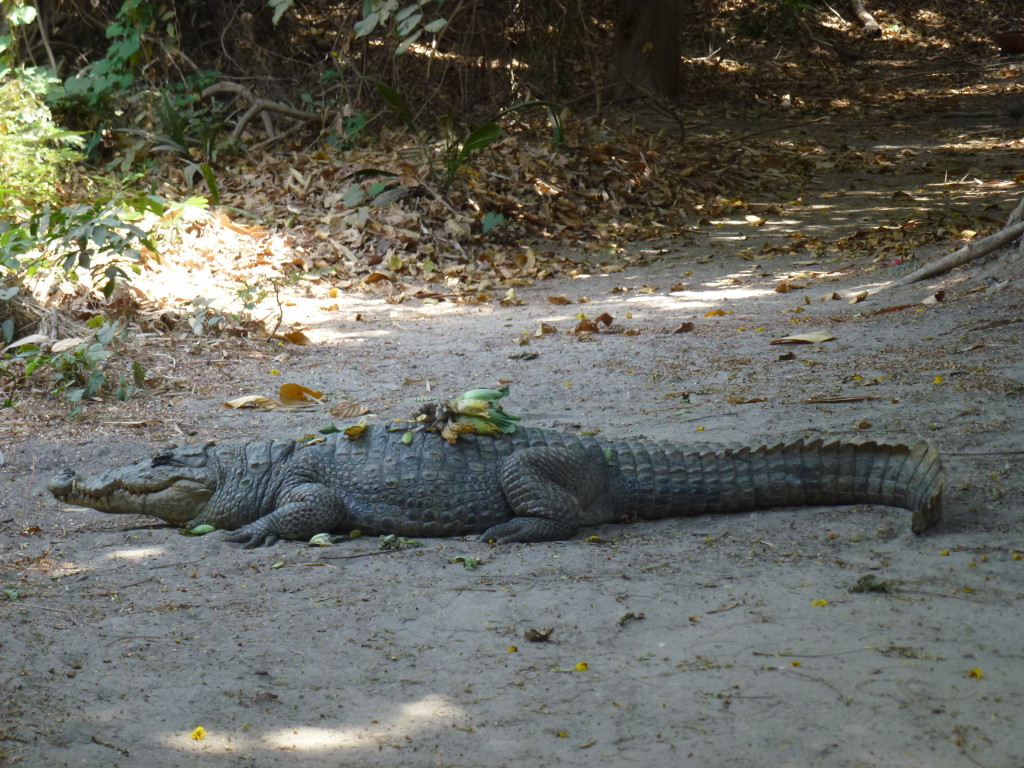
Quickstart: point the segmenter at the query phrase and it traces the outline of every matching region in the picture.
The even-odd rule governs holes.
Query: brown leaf
[[[559,305],[564,305],[571,304],[572,300],[563,295],[559,295],[557,296],[548,296],[547,301],[552,304]]]
[[[260,395],[247,395],[223,403],[227,407],[238,409],[245,408],[257,408],[261,410],[271,410],[280,407],[280,403],[268,397]]]
[[[531,628],[524,631],[524,638],[531,642],[548,642],[554,628],[546,627],[541,629]]]
[[[810,344],[819,343],[830,340],[835,340],[836,338],[827,332],[822,331],[800,334],[773,340],[769,343],[773,345],[782,344]]]
[[[670,332],[675,334],[692,332],[695,328],[695,323],[688,321],[683,321],[678,327]]]
[[[356,417],[364,414],[369,413],[369,409],[360,403],[349,400],[342,400],[331,407],[330,414],[335,417],[343,419]]]

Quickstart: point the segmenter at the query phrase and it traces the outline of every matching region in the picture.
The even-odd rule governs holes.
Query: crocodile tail
[[[874,442],[800,441],[726,453],[747,468],[758,506],[825,505],[868,503],[902,507],[912,511],[912,531],[920,534],[941,521],[941,497],[944,475],[938,451],[923,440],[910,445]]]
[[[800,440],[788,443],[696,452],[674,447],[658,457],[653,452],[629,457],[637,475],[633,507],[643,517],[753,511],[778,507],[840,505],[870,503],[900,507],[912,510],[912,530],[919,534],[941,521],[941,494],[944,477],[939,452],[923,440],[910,445],[871,442]],[[667,482],[657,479],[667,475]]]

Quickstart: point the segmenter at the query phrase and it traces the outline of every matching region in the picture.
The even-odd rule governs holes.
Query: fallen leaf
[[[0,353],[5,352],[10,349],[32,344],[38,345],[51,340],[46,334],[31,334],[20,339],[13,341],[2,349]]]
[[[921,304],[928,305],[935,305],[945,300],[945,290],[940,290],[935,293],[927,297],[921,301]],[[53,348],[56,352],[56,343]]]
[[[908,304],[901,305],[897,305],[877,310],[873,314],[877,315],[892,312],[897,311],[911,307],[916,305]]]
[[[677,327],[670,332],[674,334],[692,332],[695,328],[695,323],[688,321],[684,321]]]
[[[819,297],[818,301],[825,301],[840,300],[841,296],[836,292],[832,292]]]
[[[62,339],[53,343],[49,350],[53,353],[60,353],[70,349],[73,349],[82,343],[87,341],[86,339],[78,337]]]
[[[572,300],[563,295],[558,295],[556,296],[548,296],[547,301],[552,304],[559,305],[564,305],[571,304]]]
[[[759,397],[748,398],[732,395],[725,398],[726,402],[733,404],[747,404],[752,403],[765,402],[765,398]]]
[[[868,297],[868,291],[861,291],[851,296],[848,303],[853,304],[859,303]]]
[[[830,340],[834,340],[837,338],[824,331],[818,331],[804,334],[793,335],[773,340],[769,343],[773,345],[780,344],[810,344],[819,343]]]
[[[323,396],[321,392],[312,390],[302,385],[294,383],[286,383],[281,385],[279,392],[280,401],[282,405],[296,405],[322,402]]]
[[[335,404],[330,410],[331,415],[340,418],[354,418],[370,412],[369,409],[360,403],[349,400],[342,400]]]
[[[238,409],[247,408],[257,408],[263,410],[271,410],[280,407],[280,403],[268,397],[260,395],[248,395],[231,400],[224,403],[226,407]]]
[[[359,438],[367,428],[368,425],[365,417],[356,424],[348,427],[342,431],[349,440],[354,440]]]
[[[534,336],[539,337],[557,332],[556,328],[548,323],[540,322],[539,326],[537,330],[534,334]]]
[[[279,334],[276,338],[280,338],[293,344],[303,346],[310,345],[312,342],[301,330],[294,330]]]
[[[531,642],[547,642],[553,632],[553,627],[546,627],[541,629],[531,628],[524,631],[524,638]]]

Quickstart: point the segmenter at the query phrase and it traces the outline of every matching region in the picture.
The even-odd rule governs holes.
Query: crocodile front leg
[[[548,447],[534,447],[520,450],[505,460],[501,475],[502,489],[515,515],[512,519],[491,527],[481,536],[481,540],[499,543],[552,541],[568,539],[576,534],[580,526],[611,522],[612,515],[600,509],[607,478],[607,463],[599,450],[587,451]]]
[[[335,531],[343,527],[347,517],[343,501],[333,490],[321,483],[303,483],[281,493],[277,507],[269,514],[230,533],[224,540],[234,543],[242,543],[246,549],[261,546],[271,546],[280,539],[307,540],[318,533]]]

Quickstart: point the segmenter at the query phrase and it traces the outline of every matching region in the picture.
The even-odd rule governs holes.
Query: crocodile
[[[63,502],[111,513],[139,513],[189,527],[208,525],[229,531],[225,539],[251,548],[284,539],[305,540],[324,531],[425,537],[474,535],[498,543],[562,540],[575,536],[581,527],[679,516],[757,511],[780,507],[867,504],[887,505],[912,510],[912,530],[919,534],[940,521],[943,474],[939,452],[926,442],[901,443],[805,440],[769,445],[716,448],[642,439],[613,440],[538,428],[522,428],[502,437],[463,435],[453,446],[434,433],[394,431],[382,426],[368,426],[356,440],[339,433],[309,444],[288,440],[264,440],[241,443],[205,442],[164,449],[150,459],[89,477],[66,470],[48,484],[50,492]]]

